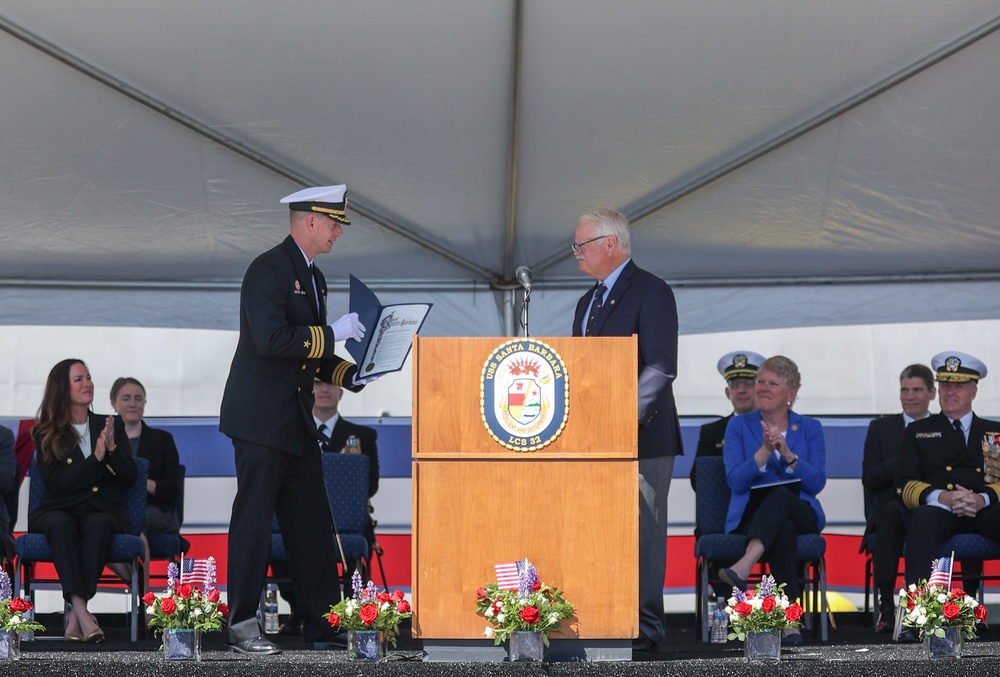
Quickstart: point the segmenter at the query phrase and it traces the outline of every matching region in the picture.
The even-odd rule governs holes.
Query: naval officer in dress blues
[[[935,371],[941,412],[911,423],[906,429],[897,458],[896,489],[906,507],[913,511],[904,551],[906,584],[914,584],[929,577],[932,560],[939,556],[939,547],[954,534],[974,533],[1000,541],[1000,479],[996,468],[985,462],[984,448],[1000,442],[1000,423],[980,418],[971,409],[978,390],[978,382],[987,376],[987,367],[981,360],[963,352],[949,351],[935,355],[930,366]]]
[[[265,638],[255,616],[267,569],[273,515],[277,513],[289,559],[292,583],[304,617],[303,638],[315,648],[327,648],[334,637],[322,616],[340,597],[336,555],[318,444],[319,435],[312,416],[314,377],[357,392],[363,387],[355,365],[333,354],[335,341],[360,340],[366,331],[353,312],[328,325],[325,276],[313,264],[316,255],[329,252],[350,221],[346,214],[347,198],[346,185],[307,188],[280,200],[290,208],[290,234],[285,240],[253,261],[245,274],[241,290],[239,339],[221,406],[220,430],[233,440],[238,488],[233,505],[228,544],[228,596],[230,616],[226,639],[229,651],[248,654],[276,654],[282,649]]]

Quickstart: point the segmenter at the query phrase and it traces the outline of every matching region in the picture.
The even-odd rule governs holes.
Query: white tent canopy
[[[831,4],[780,0],[630,1],[354,1],[121,3],[111,0],[0,0],[0,323],[236,328],[239,281],[252,258],[284,237],[288,220],[278,198],[307,184],[345,182],[350,189],[353,224],[320,266],[342,286],[349,271],[365,280],[385,301],[430,300],[436,304],[424,332],[436,335],[502,335],[516,266],[533,267],[532,335],[568,334],[573,303],[587,286],[568,251],[577,215],[594,206],[618,207],[633,219],[633,258],[675,285],[683,333],[774,327],[1000,317],[1000,306],[992,302],[1000,257],[1000,94],[995,71],[1000,59],[1000,11],[995,0],[845,0]],[[333,312],[347,308],[344,294],[332,298]]]

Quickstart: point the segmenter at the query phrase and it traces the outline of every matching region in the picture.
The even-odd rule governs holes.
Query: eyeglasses
[[[588,244],[593,242],[611,236],[609,235],[602,235],[579,243],[575,242],[571,245],[572,250],[577,254],[582,254],[583,247]]]

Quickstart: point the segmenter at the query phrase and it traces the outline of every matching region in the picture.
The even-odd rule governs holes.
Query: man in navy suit
[[[876,632],[885,632],[892,629],[895,615],[895,585],[899,560],[902,554],[911,512],[900,502],[895,489],[895,472],[897,456],[906,426],[916,420],[922,420],[930,416],[929,406],[936,395],[933,372],[922,363],[907,366],[900,375],[900,399],[904,413],[874,419],[869,425],[864,445],[862,480],[867,496],[871,503],[866,533],[877,533],[876,549],[873,555],[874,582],[879,598],[879,615],[876,625]]]
[[[677,372],[678,321],[673,291],[662,279],[636,266],[630,258],[629,223],[623,214],[610,209],[598,208],[584,214],[578,221],[572,248],[581,271],[597,280],[597,284],[578,301],[572,329],[573,336],[638,336],[638,375],[639,563],[639,637],[632,643],[635,651],[655,651],[664,636],[663,588],[666,568],[667,498],[676,454],[683,454],[679,423],[671,387]]]
[[[896,489],[906,507],[913,511],[909,531],[914,537],[907,539],[904,549],[906,584],[914,584],[929,577],[932,562],[941,544],[955,534],[974,533],[1000,541],[1000,471],[993,450],[1000,448],[1000,423],[980,418],[971,409],[978,390],[978,382],[987,375],[986,365],[977,358],[961,352],[952,351],[938,354],[931,361],[936,374],[941,413],[912,423],[906,428],[897,458]]]
[[[359,391],[366,381],[357,379],[357,366],[334,355],[334,342],[362,338],[365,331],[354,312],[327,325],[326,278],[312,263],[317,254],[330,252],[348,220],[346,185],[307,188],[282,199],[290,207],[290,235],[280,244],[256,258],[246,272],[241,291],[239,340],[222,401],[219,429],[233,440],[238,491],[233,504],[228,543],[228,596],[230,615],[226,639],[229,651],[248,654],[277,654],[282,649],[265,638],[255,616],[268,565],[272,518],[277,513],[289,559],[292,583],[304,620],[303,637],[315,648],[327,648],[332,639],[329,624],[321,617],[340,597],[332,523],[323,479],[317,429],[312,416],[314,378]]]

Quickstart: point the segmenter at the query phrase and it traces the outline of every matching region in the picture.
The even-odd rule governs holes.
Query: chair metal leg
[[[709,583],[708,576],[708,563],[703,560],[699,560],[700,574],[698,578],[697,603],[696,613],[700,618],[701,641],[705,643],[709,641],[708,625],[709,621],[708,616],[706,611],[707,607]]]
[[[819,561],[819,576],[820,596],[822,601],[821,620],[821,639],[824,643],[828,641],[828,613],[827,590],[825,557],[821,557]]]

